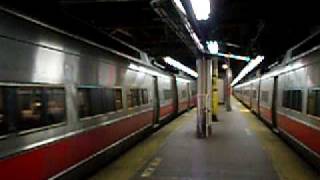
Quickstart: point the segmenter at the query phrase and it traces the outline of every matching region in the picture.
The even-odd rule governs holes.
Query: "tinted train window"
[[[141,94],[139,93],[139,89],[130,89],[130,90],[127,96],[128,103],[128,107],[132,107],[139,106],[141,104],[140,99]]]
[[[141,90],[142,94],[142,104],[148,104],[148,90],[147,89],[143,89]]]
[[[186,90],[182,90],[181,93],[182,98],[186,98],[187,96],[187,91]]]
[[[164,97],[165,100],[171,99],[171,95],[172,91],[171,90],[165,89],[164,91],[163,89]]]
[[[252,90],[252,96],[255,100],[257,97],[257,91],[256,90]]]
[[[261,94],[261,101],[267,103],[268,103],[269,99],[269,92],[267,91],[262,91]]]
[[[308,95],[308,102],[307,113],[315,116],[319,116],[320,118],[320,90],[309,90]]]
[[[78,90],[79,108],[78,106],[79,116],[81,118],[103,114],[110,112],[115,111],[123,108],[122,101],[122,93],[121,89],[106,88],[102,88],[98,87],[99,88],[79,88]]]
[[[120,89],[114,89],[115,93],[115,100],[116,110],[122,109],[123,108],[122,99],[122,90]]]
[[[139,105],[140,101],[139,94],[140,96],[138,89],[132,89],[131,88],[130,93],[132,97],[131,96],[132,102],[132,106],[130,107],[134,107]]]
[[[104,107],[104,112],[111,112],[116,110],[115,94],[113,89],[109,88],[105,88],[107,89],[104,89],[104,95],[101,96],[102,101],[103,100],[102,104]]]
[[[196,90],[192,90],[192,94],[193,96],[196,95],[197,91]]]
[[[65,93],[64,89],[49,89],[47,90],[48,98],[48,103],[47,108],[48,106],[47,115],[49,123],[56,123],[64,121],[65,117]]]
[[[24,88],[17,88],[17,106],[19,114],[18,116],[17,125],[18,130],[26,130],[43,126],[45,126],[61,122],[65,120],[65,97],[63,89],[55,89],[36,87],[27,87],[29,88],[22,87]]]
[[[285,90],[287,91],[283,91],[283,96],[282,103],[283,107],[290,108],[288,109],[293,109],[298,111],[302,111],[302,91],[300,90]]]
[[[44,119],[44,109],[43,94],[43,90],[40,88],[17,88],[18,108],[19,115],[18,122],[18,129],[20,130],[24,130],[39,127],[45,124]]]
[[[6,115],[5,110],[5,101],[4,97],[5,99],[4,91],[1,87],[0,89],[0,135],[6,134],[8,130],[7,125]]]
[[[82,118],[92,115],[91,114],[90,98],[89,89],[81,88],[82,89],[78,89],[78,103],[79,117]]]

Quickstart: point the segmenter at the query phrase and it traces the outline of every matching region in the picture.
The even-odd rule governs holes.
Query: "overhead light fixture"
[[[264,60],[264,56],[257,56],[257,57],[249,62],[249,64],[242,69],[237,77],[232,81],[231,86],[234,86],[236,84],[249,73],[256,67]]]
[[[246,56],[242,56],[231,54],[229,54],[217,53],[218,56],[228,58],[239,60],[241,60],[249,62],[251,59],[250,57]]]
[[[170,57],[164,57],[164,61],[168,64],[188,74],[196,78],[198,77],[198,73],[187,67],[181,63],[175,60]]]
[[[209,18],[210,10],[210,0],[190,0],[193,10],[193,11],[195,15],[197,20],[207,20]]]
[[[180,0],[173,0],[175,4],[182,13],[186,15],[186,12]]]
[[[219,48],[217,41],[211,42],[213,41],[209,41],[208,43],[207,41],[207,46],[210,53],[211,54],[218,54]]]
[[[227,64],[223,64],[222,67],[224,69],[228,69],[228,65]]]

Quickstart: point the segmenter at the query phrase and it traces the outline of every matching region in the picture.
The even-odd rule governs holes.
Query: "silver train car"
[[[254,112],[269,126],[277,133],[278,133],[291,144],[318,169],[320,170],[320,60],[320,32],[313,35],[288,51],[282,64],[274,68],[274,69],[258,78],[245,82],[234,87],[233,94],[242,102]]]
[[[196,84],[193,79],[174,75],[163,72],[139,60],[111,49],[106,48],[63,32],[25,17],[4,10],[0,10],[0,125],[0,179],[38,179],[61,178],[69,179],[82,177],[124,150],[137,141],[177,115],[195,106]]]

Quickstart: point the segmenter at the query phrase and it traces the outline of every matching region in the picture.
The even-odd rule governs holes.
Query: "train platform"
[[[100,170],[89,179],[95,180],[106,179],[154,179],[158,180],[167,179],[215,179],[219,180],[238,179],[259,179],[271,180],[276,179],[295,180],[313,180],[320,179],[319,173],[308,164],[280,138],[269,129],[247,109],[235,99],[232,99],[233,112],[227,112],[221,106],[218,116],[219,122],[213,123],[213,132],[212,136],[206,139],[200,139],[196,137],[196,109],[191,110],[173,121],[148,138],[142,141],[113,162]]]

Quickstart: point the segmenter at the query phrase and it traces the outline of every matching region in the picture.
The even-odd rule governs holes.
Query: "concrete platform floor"
[[[219,122],[213,124],[213,135],[207,139],[198,139],[195,134],[196,124],[195,120],[196,116],[196,110],[194,109],[184,114],[173,121],[154,134],[131,149],[109,165],[97,172],[91,179],[95,180],[106,179],[115,179],[120,180],[133,179],[154,179],[158,180],[167,179],[183,179],[187,180],[192,179],[215,179],[220,180],[237,179],[260,179],[271,180],[275,179],[288,180],[319,180],[320,176],[286,144],[277,136],[270,131],[266,126],[237,101],[232,99],[233,112],[225,112],[222,106],[218,116]]]

